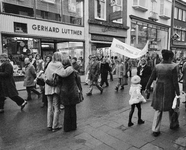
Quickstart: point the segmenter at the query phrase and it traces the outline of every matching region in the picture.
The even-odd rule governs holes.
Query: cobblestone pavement
[[[78,129],[73,132],[66,133],[61,130],[56,132],[50,132],[45,129],[37,127],[32,133],[28,132],[25,136],[21,137],[21,133],[17,133],[15,130],[16,135],[7,135],[11,129],[11,126],[6,132],[0,125],[0,150],[186,150],[186,113],[185,109],[184,104],[181,103],[179,121],[180,119],[180,128],[176,131],[169,129],[169,120],[167,111],[163,115],[162,123],[161,128],[161,135],[157,137],[152,136],[152,132],[151,129],[154,111],[150,105],[151,103],[151,98],[146,103],[142,104],[142,119],[145,120],[145,124],[137,125],[137,110],[135,111],[133,119],[134,126],[130,127],[127,126],[130,107],[128,106],[118,110],[108,112],[103,115],[97,115],[87,118],[78,120]],[[0,124],[3,124],[4,118],[0,115]],[[19,123],[15,123],[12,119],[12,126],[16,125],[19,126]],[[24,132],[29,129],[29,125],[28,127],[22,127]],[[31,117],[37,118],[37,114]],[[183,101],[184,99],[183,95],[181,101]],[[21,120],[21,116],[17,118]],[[38,122],[35,122],[36,126],[37,126]],[[10,138],[13,136],[15,139]],[[30,110],[32,107],[30,104]]]

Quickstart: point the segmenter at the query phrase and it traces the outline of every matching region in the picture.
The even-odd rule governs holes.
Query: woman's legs
[[[48,106],[47,111],[47,126],[48,128],[52,128],[53,120],[53,95],[47,95]]]
[[[71,130],[76,130],[77,128],[77,118],[76,109],[76,105],[71,105]]]
[[[53,123],[52,128],[55,129],[59,127],[59,117],[60,109],[59,96],[56,94],[54,94],[53,97],[53,106],[54,110],[53,119]]]
[[[139,104],[136,104],[136,106],[138,109],[138,124],[143,124],[144,122],[141,118],[141,103],[137,103]]]

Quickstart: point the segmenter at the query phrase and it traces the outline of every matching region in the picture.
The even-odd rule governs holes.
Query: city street
[[[87,97],[85,94],[88,90],[88,86],[85,86],[82,82],[85,99],[82,103],[77,105],[78,127],[76,131],[67,133],[63,132],[63,129],[56,132],[49,132],[46,128],[46,108],[40,108],[41,100],[38,100],[36,95],[33,100],[28,102],[23,112],[21,112],[19,107],[11,100],[7,99],[5,105],[5,113],[0,115],[0,150],[139,150],[137,149],[144,150],[186,150],[186,112],[183,104],[181,102],[180,117],[180,129],[177,131],[173,131],[169,129],[169,123],[168,112],[164,113],[162,123],[161,132],[162,134],[158,137],[152,137],[151,128],[154,111],[150,106],[151,100],[142,105],[142,117],[145,121],[145,124],[141,125],[136,125],[137,121],[137,114],[135,111],[133,121],[135,125],[129,128],[127,126],[130,107],[128,103],[129,95],[128,93],[129,85],[125,86],[124,91],[115,92],[114,88],[117,82],[115,78],[108,88],[104,88],[102,96],[95,87],[91,97]],[[26,91],[19,91],[21,97],[26,98]],[[63,110],[60,115],[60,122],[63,123]]]

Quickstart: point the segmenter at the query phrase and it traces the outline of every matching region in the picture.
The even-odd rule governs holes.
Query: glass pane
[[[182,20],[182,11],[183,10],[179,9],[179,20]]]
[[[95,1],[95,17],[98,18],[102,19],[106,19],[106,1],[96,0]]]
[[[185,41],[185,31],[182,31],[182,41]]]
[[[61,0],[55,0],[54,3],[50,3],[43,0],[37,0],[36,3],[36,18],[40,18],[44,19],[57,21],[61,21]]]
[[[175,7],[174,14],[174,18],[177,19],[178,13],[178,8]]]
[[[15,3],[15,1],[12,1],[12,3],[2,3],[3,11],[3,12],[8,13],[20,15],[32,17],[34,16],[34,3],[32,3],[34,1],[29,1],[30,3],[22,3],[22,5],[19,5],[19,3]]]
[[[84,14],[84,10],[83,8],[84,4],[84,0],[62,0],[62,22],[78,25],[82,25],[81,26],[83,25],[84,16],[83,12]]]

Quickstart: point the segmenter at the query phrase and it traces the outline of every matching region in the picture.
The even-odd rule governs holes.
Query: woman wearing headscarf
[[[67,77],[62,76],[62,73],[59,69],[56,73],[63,78],[60,78],[60,96],[61,102],[64,106],[64,131],[67,132],[72,131],[77,129],[77,125],[76,104],[80,103],[79,102],[79,93],[82,93],[82,89],[81,84],[80,77],[79,77],[77,72],[75,71],[71,72]],[[68,59],[61,60],[65,70],[66,69],[71,68],[71,64],[69,59]]]

